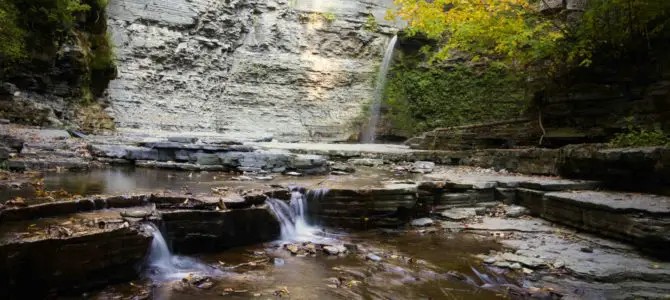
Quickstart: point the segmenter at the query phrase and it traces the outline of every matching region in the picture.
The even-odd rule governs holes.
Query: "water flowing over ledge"
[[[164,281],[179,280],[193,274],[212,276],[222,276],[224,273],[216,268],[205,264],[194,258],[185,256],[173,255],[169,248],[167,243],[163,235],[156,225],[148,223],[144,225],[145,229],[151,233],[153,238],[147,262],[147,275],[154,281]]]
[[[396,34],[390,41],[385,52],[383,60],[379,70],[377,79],[376,80],[376,88],[374,101],[370,110],[370,118],[369,122],[361,135],[360,142],[363,143],[374,143],[376,136],[376,128],[379,121],[381,104],[387,79],[388,72],[398,38]]]

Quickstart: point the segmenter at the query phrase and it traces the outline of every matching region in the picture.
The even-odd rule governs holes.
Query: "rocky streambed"
[[[0,172],[0,289],[3,298],[57,297],[189,299],[240,298],[346,299],[492,299],[496,298],[597,299],[665,298],[670,291],[670,266],[668,262],[670,197],[610,190],[610,180],[570,180],[552,176],[531,176],[470,166],[447,166],[453,153],[412,151],[396,146],[371,147],[364,145],[327,146],[285,145],[185,138],[139,141],[122,137],[85,137],[76,139],[61,131],[19,128],[2,138],[9,168],[23,172]],[[443,157],[432,162],[419,160],[437,156]]]
[[[56,192],[37,198],[35,184],[15,185],[13,191],[23,199],[6,201],[0,220],[3,287],[6,297],[85,294],[100,299],[115,297],[160,297],[169,299],[250,298],[292,297],[298,299],[434,298],[539,298],[608,299],[639,297],[659,298],[667,294],[670,266],[662,260],[668,230],[662,221],[667,209],[666,197],[598,192],[598,182],[505,174],[483,169],[410,164],[376,165],[368,161],[350,161],[351,174],[310,176],[273,175],[272,179],[225,173],[116,168],[84,172],[46,173],[42,182],[44,191],[63,190],[61,199]],[[151,267],[158,231],[172,262],[177,253],[195,255],[174,261],[168,271]],[[570,202],[574,213],[555,217],[561,207],[552,203]],[[619,226],[606,225],[616,221]]]

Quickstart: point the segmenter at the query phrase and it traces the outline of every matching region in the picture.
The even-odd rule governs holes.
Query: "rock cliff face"
[[[118,78],[110,83],[109,90],[111,105],[108,112],[114,116],[118,127],[131,131],[135,129],[173,131],[216,132],[235,137],[261,138],[271,136],[279,140],[344,140],[353,134],[352,121],[362,114],[364,105],[373,99],[375,73],[388,40],[390,27],[382,26],[375,33],[365,29],[370,15],[381,22],[385,9],[393,5],[391,0],[364,1],[360,0],[225,0],[171,0],[111,0],[108,9],[108,25],[116,46]]]

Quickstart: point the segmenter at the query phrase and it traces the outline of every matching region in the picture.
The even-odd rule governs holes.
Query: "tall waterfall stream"
[[[379,70],[376,81],[376,86],[375,97],[370,110],[370,118],[368,123],[361,134],[360,141],[362,143],[374,143],[376,136],[376,130],[380,117],[380,110],[388,73],[398,36],[394,36],[390,41],[385,52],[382,63]]]

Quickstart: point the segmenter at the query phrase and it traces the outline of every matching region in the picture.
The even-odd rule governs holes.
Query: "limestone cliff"
[[[116,47],[118,76],[109,86],[110,107],[108,111],[123,131],[150,130],[210,133],[215,132],[233,137],[258,138],[272,137],[284,141],[311,140],[345,140],[355,133],[351,122],[363,113],[364,105],[373,99],[375,74],[392,28],[383,25],[375,33],[365,29],[372,15],[382,24],[384,11],[393,4],[391,0],[340,0],[336,1],[302,0],[151,0],[111,0],[108,9],[108,24]]]

